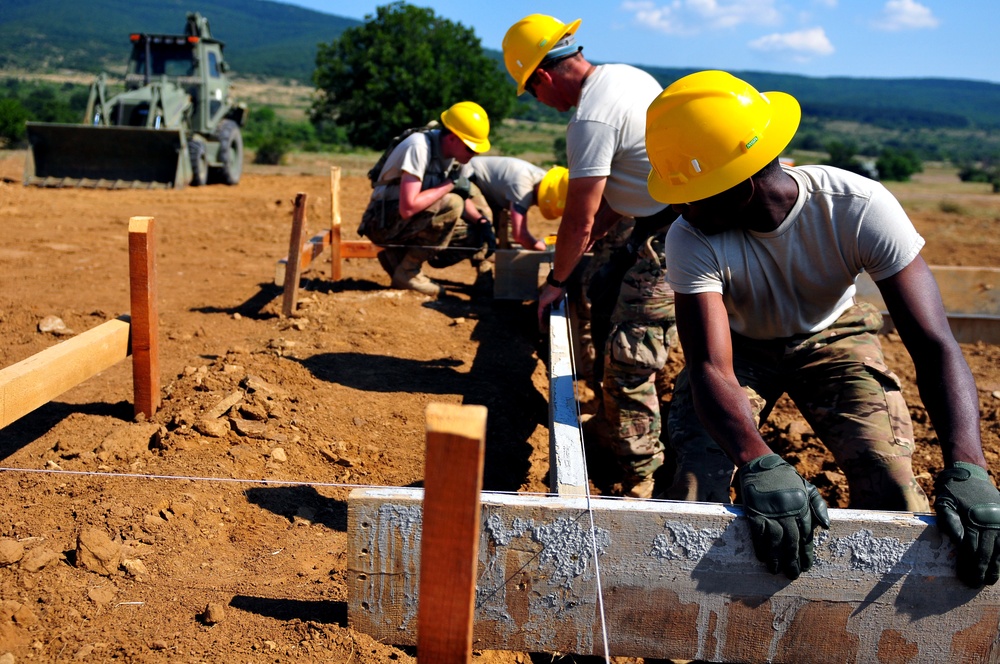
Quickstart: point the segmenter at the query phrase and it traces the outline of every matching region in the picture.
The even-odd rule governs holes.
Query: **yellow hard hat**
[[[489,134],[490,128],[489,119],[485,110],[475,102],[467,101],[462,101],[451,106],[441,114],[441,121],[444,126],[463,141],[470,149],[477,153],[484,153],[490,150]]]
[[[647,109],[646,146],[652,170],[648,177],[648,189],[652,197],[660,202],[681,204],[701,200],[723,192],[749,178],[778,156],[791,140],[797,130],[801,116],[799,104],[792,96],[781,92],[760,93],[748,83],[724,71],[702,71],[683,77],[666,88]]]
[[[555,166],[548,170],[539,184],[537,197],[539,209],[545,218],[551,220],[562,216],[566,203],[569,175],[568,169],[561,166]]]
[[[561,39],[569,35],[574,34],[581,22],[580,18],[568,25],[551,16],[540,14],[532,14],[523,18],[508,29],[502,43],[503,56],[507,70],[517,84],[517,95],[523,94],[528,80],[545,57]]]

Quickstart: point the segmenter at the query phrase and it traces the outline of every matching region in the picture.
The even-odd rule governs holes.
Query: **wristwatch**
[[[551,269],[546,278],[546,283],[554,287],[559,288],[565,288],[565,281],[561,281],[557,280],[554,276],[554,269]]]

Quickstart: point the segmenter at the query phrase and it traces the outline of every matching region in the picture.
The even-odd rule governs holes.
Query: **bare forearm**
[[[454,185],[450,182],[445,182],[444,184],[423,190],[418,193],[411,198],[407,199],[405,195],[400,198],[399,207],[399,213],[402,218],[407,219],[423,211],[436,202],[452,190]]]
[[[973,376],[957,344],[953,348],[945,347],[936,355],[929,356],[923,352],[917,371],[917,384],[919,392],[941,444],[946,464],[962,461],[987,467],[982,450],[979,416],[978,394]]]
[[[753,459],[772,452],[759,433],[746,393],[733,377],[727,377],[709,366],[701,368],[689,367],[694,404],[700,420],[708,432],[736,465],[741,466]]]

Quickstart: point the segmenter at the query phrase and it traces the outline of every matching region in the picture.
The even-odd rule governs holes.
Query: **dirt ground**
[[[415,651],[380,643],[348,627],[346,585],[347,495],[352,485],[418,486],[423,476],[424,410],[430,402],[485,405],[489,409],[484,489],[495,491],[546,491],[547,463],[546,351],[530,303],[494,301],[473,292],[474,271],[467,263],[429,273],[447,286],[448,296],[438,300],[387,288],[389,280],[373,259],[347,260],[342,281],[331,283],[328,261],[307,274],[297,318],[280,317],[281,293],[272,285],[276,260],[287,252],[293,198],[307,193],[309,234],[330,224],[329,162],[310,157],[281,168],[247,167],[242,184],[169,191],[48,190],[21,186],[24,152],[2,152],[0,161],[0,368],[128,311],[127,225],[130,216],[153,216],[156,224],[163,404],[151,422],[132,421],[131,363],[123,361],[0,431],[0,661],[261,662],[415,662]],[[964,215],[914,203],[914,221],[929,242],[925,254],[931,264],[997,265],[1000,196],[967,203],[993,212]],[[795,410],[783,403],[765,429],[770,443],[815,481],[834,507],[846,504],[844,480]],[[972,344],[962,346],[979,383],[984,441],[991,467],[1000,470],[1000,346]],[[914,386],[913,367],[897,337],[885,340],[890,365],[902,376],[918,435],[917,471],[926,490],[942,465],[941,453]],[[346,236],[352,236],[370,190],[361,169],[346,170],[340,198]],[[489,664],[552,662],[554,655],[479,651],[474,660]],[[61,318],[69,332],[41,332],[38,324],[49,315]],[[530,221],[536,233],[555,230],[535,215]],[[15,469],[79,471],[73,474],[31,473]],[[300,484],[264,484],[265,478]],[[917,186],[903,193],[919,200]]]

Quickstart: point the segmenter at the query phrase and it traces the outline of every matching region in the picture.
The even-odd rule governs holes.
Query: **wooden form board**
[[[40,352],[20,362],[0,370],[0,428],[4,427],[100,372],[128,357],[131,326],[129,316],[124,316],[109,321]]]
[[[328,247],[332,247],[331,240],[331,231],[327,230],[315,235],[303,244],[300,256],[300,272],[304,272]],[[352,258],[375,258],[382,248],[366,240],[351,240],[339,242],[339,254],[341,259]],[[276,286],[283,288],[288,258],[284,257],[278,260],[276,264],[274,282]]]
[[[552,263],[553,252],[538,252],[519,249],[498,249],[495,254],[494,299],[503,300],[532,300],[537,299],[539,289]],[[543,267],[542,280],[538,278]]]
[[[932,516],[831,509],[832,529],[817,532],[817,564],[795,581],[768,573],[754,556],[746,523],[737,507],[695,503],[575,497],[545,497],[483,493],[473,647],[514,651],[602,654],[604,645],[596,595],[600,578],[610,655],[736,662],[1000,662],[1000,586],[972,591],[954,576],[954,548],[939,535]],[[370,488],[351,491],[348,510],[348,613],[351,627],[387,643],[413,646],[419,598],[422,490],[404,488]]]
[[[1000,268],[948,266],[930,266],[939,288],[952,331],[959,342],[972,343],[979,341],[995,344],[1000,343]],[[867,273],[862,273],[857,281],[858,299],[872,303],[885,313],[885,304],[877,287]],[[886,316],[884,332],[894,329],[890,318]]]
[[[550,353],[549,372],[549,414],[550,468],[549,473],[550,491],[562,495],[586,495],[588,491],[582,432],[580,427],[578,404],[575,393],[575,375],[573,359],[571,352],[571,320],[567,313],[566,297],[552,310],[549,320]]]

